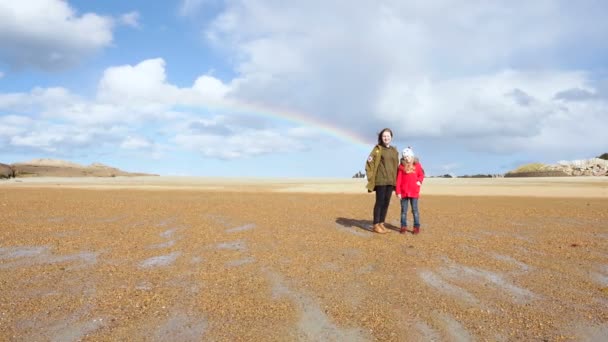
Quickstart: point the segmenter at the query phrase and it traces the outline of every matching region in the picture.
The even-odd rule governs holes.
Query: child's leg
[[[408,205],[407,198],[402,198],[400,202],[401,202],[401,227],[407,227],[407,217]]]
[[[410,199],[411,201],[412,210],[414,221],[414,226],[415,228],[419,228],[420,226],[420,220],[418,206],[418,198],[412,198]]]

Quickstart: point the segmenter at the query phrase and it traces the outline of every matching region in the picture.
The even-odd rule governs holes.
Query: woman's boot
[[[377,233],[382,234],[386,233],[387,232],[383,230],[381,226],[381,224],[374,224],[373,229],[373,231]]]
[[[380,225],[380,226],[384,232],[384,233],[388,233],[390,231],[385,227],[384,222],[382,222],[378,224]]]

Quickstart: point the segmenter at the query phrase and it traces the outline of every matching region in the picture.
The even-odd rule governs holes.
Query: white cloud
[[[124,150],[141,150],[152,151],[156,157],[164,147],[152,139],[144,137],[143,130],[155,131],[171,140],[181,147],[196,151],[207,157],[226,159],[251,156],[304,148],[303,141],[312,139],[313,135],[304,128],[290,126],[285,129],[268,126],[266,121],[246,114],[226,110],[221,114],[207,113],[208,106],[230,106],[232,101],[226,98],[231,90],[230,86],[209,75],[200,75],[191,87],[181,88],[167,82],[164,59],[149,59],[132,66],[126,65],[107,68],[98,84],[97,94],[91,99],[81,97],[64,88],[36,88],[27,93],[0,93],[0,113],[11,111],[21,114],[1,117],[0,141],[5,149],[23,149],[55,153],[91,148],[98,149],[110,146]],[[202,109],[204,113],[191,113],[183,108]]]
[[[115,103],[135,102],[140,103],[163,103],[172,102],[177,98],[178,88],[170,84],[166,83],[165,64],[163,59],[157,58],[143,61],[134,66],[128,65],[113,67],[106,69],[98,85],[98,99],[104,102]]]
[[[76,96],[70,93],[68,89],[60,87],[43,88],[37,87],[28,93],[0,93],[0,110],[10,110],[14,112],[28,112],[34,109],[59,106],[70,103],[77,100]]]
[[[230,91],[230,87],[222,82],[222,81],[209,75],[203,75],[196,79],[193,88],[201,97],[202,95],[203,100],[216,101],[220,100],[226,97]]]
[[[26,1],[0,1],[0,47],[0,60],[15,68],[27,68],[32,67],[44,69],[54,69],[67,67],[77,64],[85,57],[98,50],[109,45],[112,41],[112,19],[92,13],[86,13],[79,15],[66,1],[56,0],[30,0]]]
[[[9,152],[19,152],[24,151],[43,152],[61,154],[69,154],[74,151],[92,148],[99,149],[115,142],[118,137],[124,134],[124,128],[118,127],[88,127],[75,125],[67,122],[63,123],[56,123],[52,121],[14,115],[0,117],[0,151]]]
[[[346,2],[313,1],[290,3],[249,0],[227,2],[225,8],[205,30],[204,35],[210,43],[232,53],[237,77],[229,82],[231,97],[294,108],[315,118],[368,136],[381,127],[389,126],[407,138],[440,138],[446,145],[457,144],[488,151],[508,151],[516,140],[521,147],[533,143],[545,151],[574,147],[582,151],[592,144],[575,139],[574,132],[583,136],[592,135],[593,144],[607,145],[607,138],[593,133],[599,128],[608,131],[608,123],[595,121],[596,127],[582,124],[584,117],[594,118],[602,113],[602,108],[588,109],[559,101],[569,89],[581,89],[593,93],[592,76],[584,71],[585,64],[571,72],[573,63],[585,59],[575,57],[594,48],[601,54],[608,46],[602,38],[608,30],[608,23],[600,17],[606,8],[550,1],[495,3],[463,3],[459,1],[429,1],[422,5],[414,1],[358,1],[356,6]],[[570,71],[561,67],[564,63],[570,65]],[[560,132],[571,139],[559,139]]]
[[[563,104],[554,101],[555,95],[564,89],[575,87],[585,87],[586,79],[585,74],[574,72],[526,72],[504,71],[496,74],[447,80],[433,81],[426,79],[412,84],[407,80],[396,79],[387,85],[387,89],[382,89],[375,111],[387,118],[405,134],[411,136],[474,137],[492,137],[533,136],[538,133],[545,119],[550,119]],[[522,96],[527,100],[526,104],[522,105]]]
[[[199,112],[195,109],[234,102],[234,84],[224,82],[209,75],[201,75],[190,88],[180,88],[167,81],[164,59],[151,59],[135,64],[107,68],[98,84],[97,96],[90,99],[83,98],[64,88],[36,88],[27,93],[0,93],[0,112],[17,114],[3,117],[0,139],[6,148],[25,148],[52,151],[94,146],[97,139],[124,149],[158,149],[153,140],[143,138],[139,130],[146,126],[152,126],[179,146],[198,151],[208,157],[229,159],[290,150],[303,150],[307,141],[318,141],[319,132],[309,127],[295,127],[279,128],[257,117],[239,113]],[[600,95],[602,89],[590,81],[586,72],[539,71],[535,72],[507,70],[486,75],[448,79],[423,78],[415,82],[397,77],[387,79],[385,87],[377,89],[371,112],[378,113],[402,136],[424,138],[435,137],[451,144],[455,142],[476,150],[511,153],[525,149],[542,152],[564,150],[579,151],[607,145],[605,114],[608,110],[608,101]],[[378,118],[350,117],[371,127],[379,126]],[[578,96],[572,101],[572,88],[595,96]]]
[[[139,21],[140,17],[140,16],[139,12],[135,11],[134,11],[120,15],[119,21],[121,24],[135,28],[140,28],[141,26]]]

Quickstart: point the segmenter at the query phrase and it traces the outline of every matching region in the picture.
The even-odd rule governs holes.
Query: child
[[[420,223],[418,207],[418,200],[421,185],[424,179],[424,172],[422,166],[417,158],[415,158],[413,150],[409,147],[403,150],[401,162],[398,168],[396,183],[396,194],[401,202],[401,226],[400,233],[405,234],[407,227],[407,221],[408,201],[411,205],[414,221],[413,234],[418,234],[420,230]]]

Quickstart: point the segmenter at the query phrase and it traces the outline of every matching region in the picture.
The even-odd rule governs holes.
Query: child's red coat
[[[416,184],[418,182],[422,183],[424,179],[424,173],[421,165],[418,161],[418,163],[414,163],[414,172],[408,174],[405,171],[404,165],[400,164],[398,168],[396,183],[396,194],[400,195],[402,199],[406,197],[414,198],[418,198],[420,191],[420,185]]]

